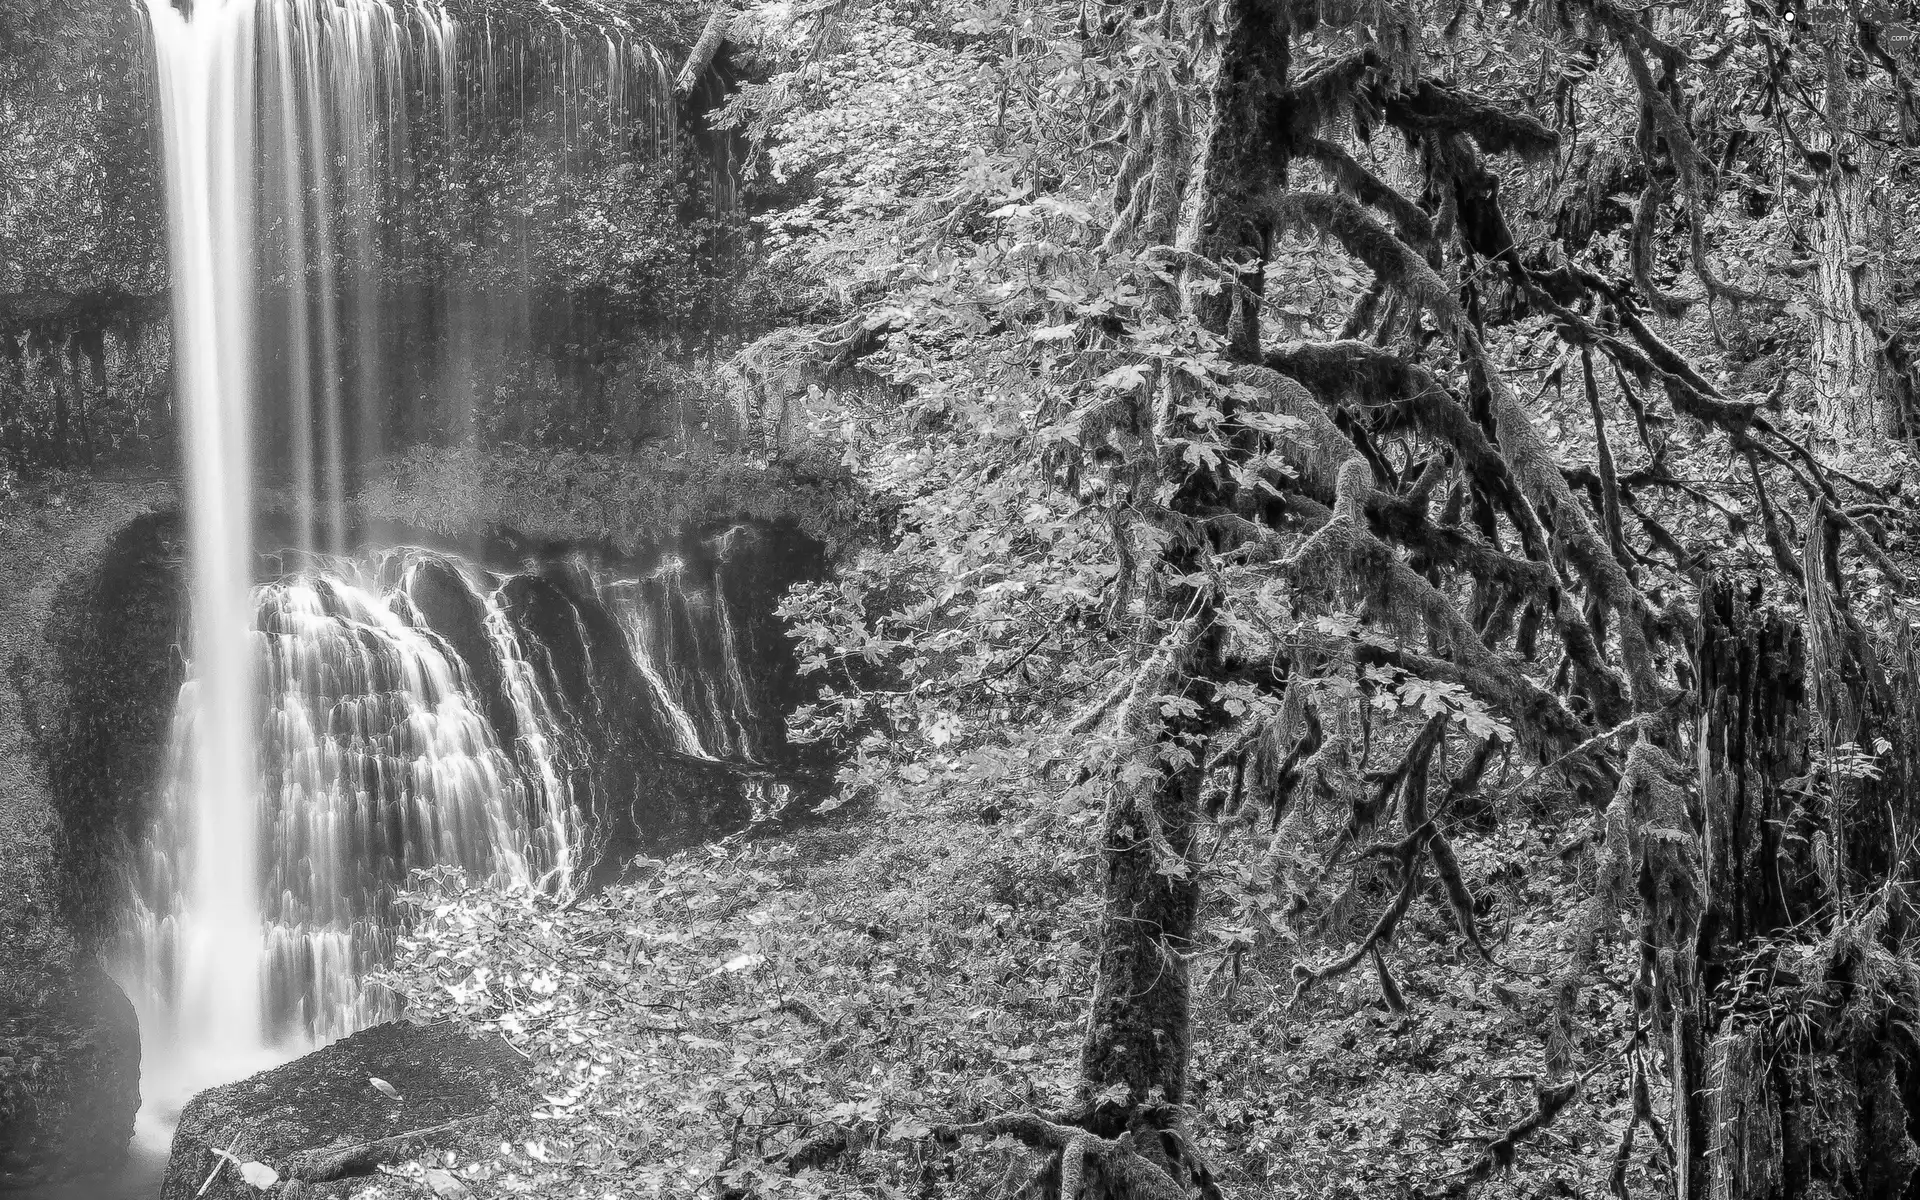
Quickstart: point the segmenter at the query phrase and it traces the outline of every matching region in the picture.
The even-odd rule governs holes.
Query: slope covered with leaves
[[[1056,795],[1045,803],[982,787],[956,756],[892,812],[861,804],[799,834],[728,843],[642,866],[642,878],[568,905],[445,881],[419,895],[422,918],[392,978],[415,1020],[449,1019],[501,1033],[531,1059],[547,1095],[536,1126],[490,1161],[446,1164],[483,1196],[1003,1196],[1041,1164],[1009,1141],[941,1140],[939,1127],[1021,1109],[1070,1105],[1092,954],[1095,810]],[[1531,1109],[1555,980],[1572,935],[1564,897],[1578,869],[1556,855],[1567,829],[1515,799],[1513,828],[1462,840],[1462,863],[1490,929],[1492,963],[1461,942],[1438,888],[1422,899],[1388,959],[1405,1011],[1386,1006],[1372,970],[1294,996],[1293,963],[1339,950],[1355,929],[1357,894],[1297,923],[1278,915],[1271,891],[1247,885],[1260,863],[1231,853],[1210,864],[1209,939],[1199,964],[1206,1001],[1196,1044],[1196,1116],[1226,1181],[1246,1195],[1354,1200],[1442,1179]],[[1595,1065],[1589,1089],[1495,1196],[1587,1195],[1608,1170],[1630,1104],[1628,1064],[1613,1041],[1626,1001],[1621,971],[1586,999],[1581,1050]]]

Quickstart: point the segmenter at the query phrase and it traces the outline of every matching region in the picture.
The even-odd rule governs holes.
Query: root
[[[937,1142],[951,1144],[964,1137],[1011,1137],[1033,1148],[1053,1152],[1061,1176],[1061,1200],[1190,1200],[1189,1188],[1139,1147],[1137,1138],[1156,1137],[1168,1153],[1164,1157],[1206,1197],[1221,1200],[1222,1195],[1193,1144],[1177,1127],[1158,1128],[1149,1120],[1136,1120],[1132,1127],[1109,1140],[1076,1125],[1062,1123],[1037,1114],[1008,1114],[972,1124],[936,1127],[932,1135]]]

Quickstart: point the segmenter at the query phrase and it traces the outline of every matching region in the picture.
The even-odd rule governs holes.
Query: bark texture
[[[1698,938],[1666,993],[1673,1005],[1674,1148],[1681,1163],[1678,1195],[1716,1200],[1780,1200],[1803,1196],[1887,1200],[1908,1195],[1920,1157],[1909,1131],[1920,1095],[1914,1039],[1900,1027],[1914,1011],[1914,989],[1888,949],[1887,926],[1900,920],[1874,904],[1866,867],[1881,858],[1874,846],[1839,836],[1851,815],[1836,806],[1806,803],[1805,782],[1818,767],[1807,752],[1809,726],[1821,714],[1818,677],[1854,656],[1822,635],[1829,618],[1816,612],[1803,619],[1764,604],[1759,586],[1714,578],[1704,590],[1695,656],[1699,667],[1698,783],[1706,885]],[[1849,671],[1896,695],[1911,690],[1910,663],[1885,676],[1879,668],[1854,660]],[[1907,802],[1888,792],[1884,780],[1866,780],[1861,797],[1904,827]],[[1794,930],[1823,925],[1830,930],[1814,954],[1794,954]],[[1817,608],[1828,585],[1817,570],[1809,570],[1809,608]],[[1657,952],[1644,969],[1642,987],[1667,967]]]
[[[1878,107],[1849,79],[1845,53],[1834,45],[1827,54],[1826,121],[1816,135],[1818,177],[1811,237],[1815,265],[1812,366],[1814,392],[1820,421],[1836,434],[1877,440],[1902,436],[1907,419],[1899,402],[1902,381],[1887,356],[1886,340],[1878,327],[1890,295],[1886,258],[1889,242],[1883,201],[1873,183],[1884,167],[1884,153],[1853,132],[1855,125],[1872,125]]]

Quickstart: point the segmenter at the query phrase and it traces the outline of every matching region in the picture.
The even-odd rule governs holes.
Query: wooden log
[[[732,23],[733,7],[731,0],[719,0],[710,14],[700,36],[691,50],[676,80],[675,91],[683,99],[690,96],[708,70],[725,40]]]

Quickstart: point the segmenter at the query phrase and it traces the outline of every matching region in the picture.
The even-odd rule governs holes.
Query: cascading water
[[[610,563],[580,553],[538,558],[520,570],[491,569],[449,552],[409,547],[338,556],[291,550],[265,562],[240,639],[250,674],[251,729],[237,740],[255,764],[244,804],[214,808],[198,766],[212,737],[204,681],[196,672],[182,687],[155,829],[136,863],[132,902],[122,927],[118,974],[140,1010],[165,1095],[183,1101],[192,1090],[262,1062],[270,1047],[284,1056],[393,1015],[389,998],[367,980],[389,954],[399,921],[392,902],[416,868],[451,867],[504,884],[563,892],[576,887],[600,846],[674,841],[733,826],[781,793],[768,767],[785,700],[778,687],[750,676],[771,612],[728,594],[725,536],[671,548],[649,563]],[[205,1024],[200,931],[217,924],[226,940],[209,946],[254,995],[249,1039]],[[247,877],[216,861],[226,902],[245,909],[247,925],[203,915],[204,827],[213,815],[232,844],[249,828]]]
[[[490,586],[445,561],[395,553],[366,562],[334,561],[262,588],[257,623],[264,644],[263,827],[268,1014],[284,1035],[308,1039],[332,1038],[391,1014],[383,996],[363,989],[364,978],[390,951],[391,897],[412,869],[446,865],[521,886],[570,890],[581,840],[573,799],[561,782],[569,772],[559,756],[567,740],[529,685],[509,687],[517,727],[529,733],[519,744],[520,762],[500,743],[461,656],[429,628],[410,597],[416,571],[433,569],[442,581],[463,584],[496,638],[501,667],[523,671],[527,653]]]
[[[763,697],[768,688],[749,681],[745,664],[764,659],[764,650],[743,633],[737,611],[741,607],[727,592],[736,550],[751,534],[747,527],[737,526],[711,539],[702,565],[707,573],[697,574],[683,557],[669,555],[645,575],[597,583],[595,594],[618,617],[636,668],[647,683],[646,696],[661,727],[671,734],[673,749],[686,756],[752,768],[766,765],[783,738],[781,717],[768,715]],[[750,771],[741,780],[755,811],[779,811],[788,793],[788,784],[766,773]],[[741,558],[750,558],[755,547],[749,544]]]
[[[254,829],[257,884],[243,876],[252,929],[231,928],[221,953],[245,963],[259,1007],[254,1038],[297,1047],[334,1037],[391,1014],[383,997],[364,988],[364,977],[390,949],[391,897],[412,868],[446,865],[525,886],[570,887],[580,840],[572,797],[559,782],[569,769],[555,760],[567,740],[527,679],[506,690],[524,739],[503,748],[461,656],[427,626],[410,595],[419,570],[433,570],[436,584],[460,586],[500,643],[492,647],[508,671],[523,670],[528,651],[481,576],[445,560],[394,553],[363,561],[323,560],[257,589],[250,639],[258,722],[243,739],[260,766],[244,812],[221,814]],[[206,798],[190,765],[209,738],[203,686],[197,677],[184,685],[177,710],[169,777],[155,834],[140,866],[126,940],[139,1003],[159,1044],[205,1049],[189,934],[201,919],[189,881],[202,873],[197,829],[206,820]]]

